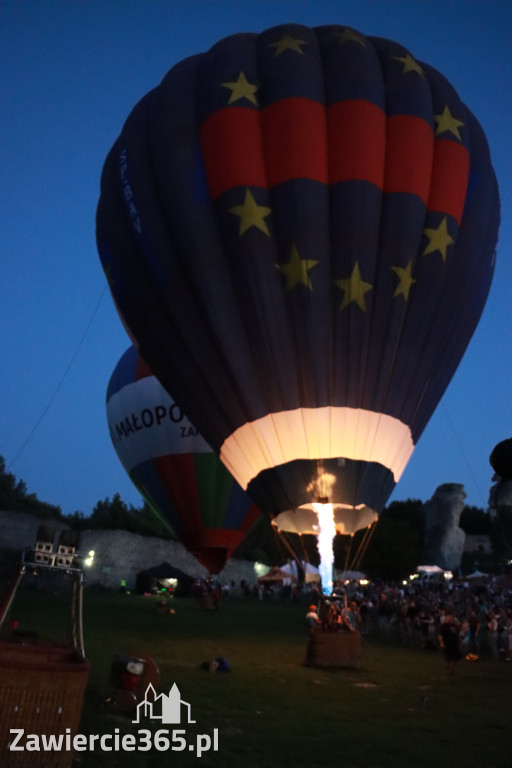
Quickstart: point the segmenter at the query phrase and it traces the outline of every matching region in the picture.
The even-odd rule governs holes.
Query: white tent
[[[320,576],[318,568],[302,560],[302,566],[305,571],[305,583],[320,581]],[[298,576],[298,567],[296,562],[292,561],[281,566],[281,570],[289,575],[296,580]]]
[[[342,571],[335,571],[335,579],[342,581],[358,581],[366,578],[366,574],[360,571],[352,570],[344,570]]]
[[[487,574],[482,572],[478,570],[475,570],[475,571],[467,576],[468,579],[474,579],[481,578],[487,576]]]

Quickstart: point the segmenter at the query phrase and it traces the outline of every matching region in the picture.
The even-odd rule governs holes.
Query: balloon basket
[[[90,662],[79,654],[75,648],[32,641],[26,645],[8,641],[0,641],[0,763],[3,768],[70,768],[73,760],[73,750],[65,750],[67,733],[71,744],[79,726],[84,694],[90,671]],[[8,745],[15,737],[9,731],[23,728],[26,734],[34,734],[39,737],[63,736],[62,751],[10,751]],[[24,737],[18,746],[24,746]]]
[[[27,573],[51,573],[72,582],[67,641],[61,643],[39,639],[36,632],[19,631],[16,619],[9,622],[10,634],[0,638],[0,768],[71,768],[74,756],[72,746],[80,721],[84,695],[90,672],[90,663],[85,657],[83,644],[82,613],[83,574],[80,566],[65,559],[61,565],[56,555],[46,553],[44,559],[38,558],[39,550],[25,550],[15,576],[0,609],[0,631],[5,623],[21,583]],[[17,736],[12,729],[25,731],[17,746],[25,749],[12,751],[8,747]],[[39,743],[39,749],[28,750],[25,745],[29,734]],[[44,744],[57,743],[61,749],[44,749]]]
[[[318,667],[359,668],[361,664],[361,636],[359,632],[343,631],[330,632],[321,630],[314,630],[310,632],[306,653],[306,659],[305,663],[307,666]]]
[[[213,593],[206,593],[201,596],[199,604],[200,609],[204,611],[213,611],[217,608],[214,597]]]

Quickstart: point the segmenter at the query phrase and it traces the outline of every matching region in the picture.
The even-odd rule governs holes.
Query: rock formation
[[[512,508],[512,480],[502,479],[499,475],[495,474],[492,479],[493,483],[489,492],[489,499],[488,503],[489,509],[489,513],[493,516],[495,516],[500,508]]]
[[[446,570],[456,570],[460,564],[464,547],[465,533],[459,526],[460,517],[465,505],[466,495],[462,484],[448,483],[438,487],[430,500],[425,503],[424,508],[424,564],[436,565]]]

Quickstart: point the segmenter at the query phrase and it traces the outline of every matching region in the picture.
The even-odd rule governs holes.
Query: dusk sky
[[[288,21],[313,26],[329,24],[350,25],[364,34],[390,38],[404,45],[414,57],[439,69],[451,82],[486,132],[500,189],[502,216],[494,281],[480,324],[450,385],[422,437],[391,499],[429,499],[440,484],[451,482],[464,484],[468,503],[486,508],[492,475],[488,456],[496,443],[512,435],[512,256],[511,252],[512,168],[512,5],[509,0],[115,0],[0,0],[0,61],[3,83],[0,105],[0,204],[2,215],[0,238],[0,319],[4,349],[0,387],[0,452],[8,468],[41,500],[59,506],[65,514],[78,510],[89,515],[98,500],[120,493],[125,502],[140,506],[141,499],[122,467],[110,442],[105,410],[106,385],[117,362],[131,343],[116,313],[97,254],[95,238],[95,216],[102,165],[130,110],[181,58],[207,50],[222,37],[239,32],[257,32]]]

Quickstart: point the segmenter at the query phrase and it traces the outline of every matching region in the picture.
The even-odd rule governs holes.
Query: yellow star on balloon
[[[407,300],[412,286],[416,281],[412,276],[412,261],[411,259],[405,268],[396,266],[392,266],[391,268],[400,279],[393,295],[393,297],[397,297],[401,295]]]
[[[243,204],[235,206],[229,209],[229,212],[240,217],[240,222],[239,235],[240,237],[249,229],[254,226],[265,234],[270,237],[270,233],[267,226],[265,219],[271,212],[271,208],[258,204],[250,191],[247,187]]]
[[[405,57],[393,57],[395,60],[400,61],[403,65],[403,74],[411,72],[416,72],[424,78],[424,73],[422,67],[415,60],[411,55],[407,53]]]
[[[443,113],[433,116],[437,124],[435,135],[437,136],[446,132],[451,132],[454,136],[461,141],[461,136],[459,131],[459,127],[464,126],[464,123],[453,116],[447,104],[444,108]]]
[[[297,247],[293,245],[291,251],[290,259],[288,263],[284,264],[275,264],[276,268],[284,274],[286,278],[286,283],[285,288],[286,292],[290,291],[295,285],[300,284],[304,285],[311,290],[313,289],[310,279],[308,275],[309,270],[320,263],[316,260],[301,259]]]
[[[433,228],[425,228],[424,233],[429,240],[429,243],[423,252],[424,256],[437,251],[440,251],[444,263],[446,260],[448,246],[454,243],[454,239],[448,232],[447,221],[447,217],[445,216],[437,229]]]
[[[237,81],[220,83],[222,86],[232,91],[229,98],[228,105],[245,98],[256,106],[258,105],[256,94],[259,86],[248,82],[244,72],[242,71],[239,75]]]
[[[274,57],[276,57],[282,53],[287,50],[292,50],[302,54],[304,53],[301,46],[309,44],[306,41],[295,38],[285,33],[280,40],[273,43],[267,47],[275,47],[275,52]]]
[[[345,28],[342,32],[338,34],[340,45],[350,42],[354,42],[359,44],[365,47],[366,43],[364,37],[353,30],[349,28]]]
[[[357,261],[354,266],[350,277],[347,279],[334,280],[334,282],[344,293],[343,299],[339,309],[342,310],[354,301],[363,311],[366,311],[366,303],[365,294],[372,289],[372,285],[362,280],[360,270],[359,264]]]

